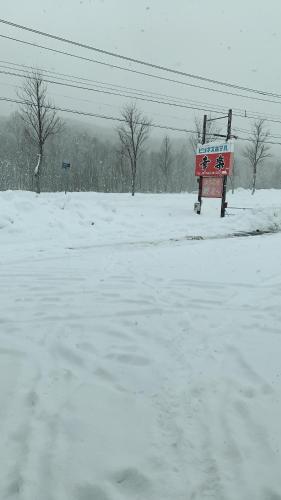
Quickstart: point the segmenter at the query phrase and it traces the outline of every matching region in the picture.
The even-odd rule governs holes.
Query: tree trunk
[[[41,172],[41,168],[43,157],[43,148],[40,144],[38,158],[38,162],[35,168],[34,174],[35,186],[35,190],[37,194],[40,194],[41,190],[40,181]]]
[[[165,177],[165,191],[167,194],[168,190],[168,172],[166,172]]]
[[[250,194],[254,195],[256,188],[256,180],[257,172],[257,168],[258,167],[254,166],[253,173],[252,188],[252,193]]]
[[[40,194],[40,176],[38,173],[34,175],[35,179],[35,192],[38,194]]]
[[[133,197],[135,195],[135,191],[136,177],[136,163],[135,163],[132,169],[132,188],[131,193]]]
[[[132,186],[131,193],[133,197],[135,194],[135,172],[132,177]]]

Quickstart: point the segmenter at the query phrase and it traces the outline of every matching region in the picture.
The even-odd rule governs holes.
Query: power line
[[[75,114],[86,116],[94,117],[104,119],[121,122],[126,122],[126,120],[122,118],[100,114],[80,111],[81,110],[75,110],[68,108],[63,108],[55,106],[47,105],[42,107],[46,109],[51,109],[57,111]],[[188,133],[196,133],[196,131],[181,128],[171,127],[160,124],[148,123],[150,127],[163,129]],[[23,100],[5,97],[0,97],[0,101],[4,101],[11,102],[23,105],[27,105],[31,106],[32,103]],[[212,134],[207,134],[210,135]]]
[[[111,90],[106,90],[102,88],[96,88],[79,85],[52,80],[44,79],[45,82],[56,85],[62,86],[99,93],[116,96],[148,102],[174,107],[185,109],[190,109],[199,111],[203,111],[211,113],[219,114],[225,110],[226,108],[219,110],[215,109],[207,104],[208,107],[200,104],[200,107],[193,105],[187,105],[165,100],[164,99],[160,100],[152,97],[147,94],[147,96],[139,94],[135,92],[127,93],[114,92]],[[233,113],[233,116],[249,119],[264,118],[266,121],[274,123],[281,123],[281,118],[276,117],[275,119],[268,118],[264,115],[254,112],[249,113],[245,117],[241,109],[240,115],[239,113]],[[18,77],[22,78],[22,74],[15,73],[11,71],[6,71],[0,70],[0,74],[4,74]],[[31,77],[27,76],[27,78],[33,78]]]
[[[186,103],[190,103],[202,106],[207,106],[216,108],[213,112],[227,112],[229,108],[216,104],[212,105],[209,103],[173,96],[152,91],[148,91],[141,89],[137,89],[133,87],[128,87],[121,85],[112,84],[107,82],[99,81],[87,78],[80,77],[75,75],[71,75],[64,73],[53,71],[43,68],[37,68],[23,64],[14,63],[14,62],[0,60],[0,62],[6,64],[10,66],[16,66],[18,71],[24,72],[24,70],[20,68],[25,68],[31,71],[37,71],[53,75],[59,75],[59,79],[55,76],[56,79],[68,81],[73,82],[71,79],[83,82],[89,82],[95,85],[102,85],[108,88],[112,87],[112,88],[120,90],[131,91],[151,96],[152,95],[163,98]],[[246,118],[255,118],[254,114],[258,117],[261,116],[265,116],[262,113],[252,111],[251,114],[254,116],[245,116],[245,110],[240,108],[231,108],[238,113],[241,113],[241,117]],[[273,102],[281,105],[281,102],[278,102],[265,100],[265,102]],[[12,69],[10,68],[0,64],[1,68]],[[266,115],[266,116],[276,118],[274,115]],[[61,76],[66,77],[68,78],[61,78]]]
[[[126,122],[125,118],[111,116],[100,114],[71,109],[72,108],[63,108],[55,106],[50,105],[46,105],[42,108],[68,113],[92,117],[109,120],[111,121]],[[198,131],[181,128],[174,127],[158,124],[147,122],[148,125],[153,128],[157,128],[165,130],[170,130],[172,131],[198,135]],[[28,101],[17,99],[5,97],[0,97],[0,101],[12,102],[23,105],[27,105],[32,106],[33,104]],[[281,143],[269,141],[264,141],[265,144],[277,145],[281,145]],[[238,137],[237,140],[247,141],[251,141],[251,138]],[[206,136],[214,137],[212,133],[207,133]]]
[[[72,100],[73,101],[79,101],[88,103],[92,104],[96,104],[99,106],[103,106],[111,108],[115,108],[119,110],[120,112],[120,106],[115,105],[99,101],[94,101],[89,99],[85,99],[68,95],[61,94],[51,93],[52,96],[61,97]],[[182,121],[186,122],[186,118],[180,117],[179,116],[163,114],[163,113],[154,112],[152,116],[159,116],[166,119],[167,118],[175,120]],[[0,85],[3,85],[9,87],[13,87],[17,89],[21,89],[21,87],[20,86],[6,83],[4,83],[0,81]]]
[[[79,101],[100,106],[105,106],[105,107],[118,109],[120,112],[120,106],[115,105],[99,101],[94,101],[91,99],[85,99],[68,95],[52,93],[51,95],[55,96],[60,97],[74,101]],[[153,116],[155,116],[167,119],[168,118],[173,120],[182,121],[186,122],[186,118],[170,115],[165,114],[156,112],[157,113],[153,113]],[[4,83],[0,81],[0,85],[8,86],[9,87],[13,87],[17,89],[21,89],[21,87],[17,85],[7,84],[9,83]]]
[[[70,100],[85,102],[93,104],[93,101],[88,99],[84,99],[71,96],[62,95],[58,94],[61,97],[63,97],[67,99],[72,99]],[[251,130],[235,127],[234,126],[233,130],[239,132],[250,134],[251,134]],[[162,116],[174,119],[179,120],[185,121],[185,119],[174,116],[164,115],[156,113],[156,115]],[[95,104],[106,106],[111,108],[115,107],[119,109],[119,106],[113,106],[112,104],[96,102]],[[1,81],[0,84],[14,87],[18,89],[22,88],[21,87],[16,85],[8,84],[3,84]],[[274,135],[270,133],[270,137],[274,138],[281,139],[281,135]],[[266,121],[270,121],[270,119],[266,118]],[[281,117],[280,120],[278,123],[281,123]],[[242,140],[241,136],[238,138]],[[199,108],[198,108],[198,110],[203,110]],[[233,116],[238,116],[239,118],[239,115],[235,115]]]
[[[147,91],[142,89],[138,89],[131,87],[126,87],[122,85],[111,84],[111,83],[94,80],[87,78],[83,78],[75,75],[71,75],[54,71],[51,71],[44,68],[36,68],[36,71],[47,73],[54,75],[59,75],[59,78],[55,77],[57,79],[73,82],[74,81],[67,78],[60,78],[61,76],[66,77],[73,78],[76,80],[84,82],[90,82],[96,84],[104,85],[108,88],[112,87],[112,88],[136,92],[141,95],[143,94],[151,96],[151,95],[159,97],[168,99],[172,99],[176,101],[195,104],[201,106],[198,110],[202,111],[201,107],[205,106],[212,107],[216,107],[213,111],[208,110],[213,113],[226,112],[228,108],[215,104],[213,105],[205,102],[192,100],[193,99],[186,99],[159,93],[152,91]],[[273,115],[265,115],[261,113],[254,111],[250,111],[251,115],[245,115],[245,110],[238,108],[233,108],[233,112],[241,113],[241,116],[241,117],[250,119],[255,118],[263,118],[270,122],[270,118],[273,118],[274,121],[280,118]],[[0,60],[0,64],[2,62],[11,66],[16,66],[18,71],[24,72],[24,70],[19,68],[26,68],[30,70],[30,71],[34,71],[34,67],[23,64],[14,63],[14,62]],[[1,65],[0,66],[1,67],[5,68],[5,66]],[[240,115],[236,114],[236,116],[240,116]]]
[[[233,130],[239,132],[250,134],[253,132],[250,130],[244,129],[239,127],[238,129],[238,127],[234,127]],[[270,137],[272,138],[281,139],[281,135],[274,135],[270,133]]]
[[[145,101],[161,104],[201,111],[206,111],[218,114],[222,112],[226,112],[226,107],[215,105],[211,105],[207,103],[190,100],[186,100],[172,96],[169,96],[165,94],[158,94],[152,91],[149,93],[144,90],[127,87],[111,84],[104,82],[97,82],[109,86],[105,88],[115,87],[118,89],[127,89],[132,91],[127,95],[123,93],[110,92],[105,90],[100,90],[104,87],[96,86],[98,88],[81,87],[81,86],[65,84],[61,81],[45,80],[45,81],[52,84],[63,85],[84,90],[99,92],[107,94],[119,96],[132,99],[139,99]],[[233,108],[239,112],[234,114],[234,116],[249,119],[263,118],[268,121],[274,123],[281,123],[281,118],[269,114],[269,116],[253,111],[245,115],[244,110],[237,108]],[[151,99],[151,95],[160,96],[160,98],[173,99],[182,102],[190,102],[198,105],[201,107],[183,105],[173,102],[161,100]],[[69,76],[78,80],[94,82],[95,81],[85,78],[83,78],[47,70],[39,67],[39,71],[40,71],[56,75],[56,74],[60,75]],[[6,64],[16,66],[16,70],[19,71],[24,72],[24,70],[19,68],[23,67],[34,70],[32,67],[7,61]],[[22,77],[21,75],[11,72],[0,71],[3,74],[8,74],[13,76]],[[61,77],[59,80],[72,81]],[[1,68],[6,66],[0,65]],[[148,95],[148,99],[144,97]],[[138,97],[139,94],[142,97]],[[277,104],[281,104],[278,101]]]
[[[128,68],[121,66],[108,63],[94,59],[81,56],[71,53],[48,47],[38,44],[34,42],[29,42],[16,38],[5,35],[0,34],[0,37],[14,41],[23,44],[31,46],[45,50],[55,53],[72,57],[77,59],[102,65],[108,67],[148,77],[153,78],[160,80],[178,84],[207,91],[214,92],[241,98],[263,102],[275,102],[273,101],[252,96],[247,96],[243,94],[228,91],[185,82],[150,73],[148,73],[134,69]],[[269,93],[268,95],[278,97],[278,95],[273,94]],[[244,110],[245,115],[247,110]],[[267,95],[265,92],[263,95]]]
[[[64,83],[59,81],[44,79],[45,82],[56,85],[63,86],[76,89],[90,91],[109,95],[125,97],[125,98],[134,99],[142,101],[166,105],[186,109],[190,109],[210,112],[211,113],[222,113],[216,110],[204,107],[192,106],[177,103],[163,100],[159,100],[147,97],[142,97],[136,94],[132,93],[126,93],[128,94],[118,92],[114,92],[106,90],[102,90],[97,88],[81,86],[82,85],[76,85],[68,83]],[[10,71],[6,71],[0,70],[0,74],[4,74],[18,77],[22,78],[22,74],[15,73]]]
[[[73,101],[77,101],[86,102],[91,104],[95,104],[105,106],[112,108],[118,108],[118,110],[120,110],[120,106],[110,104],[103,102],[97,101],[93,101],[89,99],[83,99],[78,97],[68,96],[70,95],[53,94],[53,95],[65,98],[66,99],[70,99]],[[161,113],[162,114],[156,113],[151,113],[154,115],[163,116],[161,117],[168,118],[172,118],[173,120],[177,120],[186,121],[186,119],[184,118],[180,118],[177,116],[164,115]],[[8,87],[13,87],[17,89],[21,89],[21,86],[17,85],[14,85],[6,83],[0,82],[0,85],[4,85]],[[204,109],[198,108],[198,111],[204,111]]]
[[[35,29],[30,27],[12,22],[4,19],[0,19],[0,23],[7,25],[42,36],[65,43],[81,48],[94,51],[100,54],[105,55],[141,65],[155,69],[171,73],[190,78],[236,89],[253,93],[257,93],[263,95],[268,95],[272,97],[277,97],[281,98],[281,95],[276,93],[270,92],[234,84],[227,82],[217,80],[199,75],[197,75],[178,70],[139,59],[127,56],[95,47],[91,45],[83,43]]]
[[[241,94],[230,92],[224,90],[216,89],[209,87],[202,86],[173,79],[162,76],[144,72],[129,68],[124,67],[89,58],[81,56],[75,54],[44,46],[33,42],[29,42],[16,38],[5,35],[0,34],[0,37],[38,48],[63,55],[64,55],[88,62],[90,62],[132,73],[169,82],[170,83],[174,83],[202,90],[207,90],[212,92],[221,93],[227,95],[236,96],[253,100],[263,100],[256,97],[248,96]]]
[[[57,80],[65,81],[75,83],[77,83],[76,80],[85,84],[85,82],[89,82],[93,84],[97,87],[104,86],[104,88],[112,88],[115,90],[127,91],[135,93],[138,95],[145,95],[154,96],[184,103],[189,103],[196,104],[202,106],[212,106],[205,102],[200,102],[196,101],[169,95],[146,90],[133,88],[120,85],[113,84],[106,82],[93,80],[91,79],[78,77],[74,75],[71,75],[48,70],[43,68],[36,68],[27,65],[4,61],[0,61],[0,63],[3,62],[6,64],[0,64],[0,68],[9,69],[20,71],[27,77],[31,76],[32,78],[32,72],[37,71],[48,74],[54,75]],[[226,112],[227,108],[219,105],[214,105],[217,109],[212,112]],[[30,76],[26,71],[27,68],[31,73]],[[10,66],[16,66],[15,67],[10,68]],[[59,77],[55,76],[59,74]],[[25,70],[21,68],[26,68]],[[243,110],[240,111],[243,113]],[[70,78],[63,78],[68,77]]]
[[[266,144],[273,145],[277,145],[281,146],[281,142],[268,141],[264,141],[261,143]],[[238,137],[238,141],[239,140],[245,141],[252,142],[252,139],[250,138],[242,137]]]
[[[60,76],[72,78],[79,81],[86,82],[91,82],[91,83],[104,85],[110,88],[110,87],[139,93],[141,96],[142,94],[149,95],[154,95],[158,97],[169,99],[186,103],[190,103],[202,106],[214,107],[217,108],[211,112],[227,112],[228,108],[216,104],[212,105],[209,103],[182,98],[165,94],[158,93],[153,91],[148,91],[141,89],[136,89],[136,88],[113,84],[107,82],[92,80],[93,79],[79,77],[75,75],[71,75],[63,73],[48,70],[43,68],[39,68],[7,61],[1,61],[0,59],[0,63],[3,62],[11,66],[16,66],[18,71],[24,72],[24,70],[19,68],[26,68],[32,71],[36,70],[37,71],[47,73],[54,75],[59,75],[58,79],[68,81],[74,81],[67,78],[60,78]],[[245,110],[238,108],[233,108],[233,111],[237,111],[237,113],[241,113],[241,117],[245,118]],[[252,117],[246,115],[246,118],[254,118],[256,114],[257,118],[261,114],[257,112],[251,112],[253,115]],[[0,67],[6,67],[0,64]],[[199,107],[198,110],[202,110]],[[274,117],[275,119],[274,115],[269,115]],[[8,67],[7,69],[12,69]],[[239,116],[238,114],[235,116]]]

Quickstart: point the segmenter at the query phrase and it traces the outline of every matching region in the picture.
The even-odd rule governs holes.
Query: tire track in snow
[[[253,296],[254,284],[188,280],[188,272],[182,269],[183,281],[160,279],[163,270],[133,265],[123,264],[124,277],[111,270],[105,275],[106,281],[100,283],[98,267],[91,266],[91,254],[75,278],[72,263],[54,269],[47,263],[43,273],[39,264],[34,264],[32,281],[38,265],[38,281],[30,289],[28,277],[16,277],[14,268],[12,274],[18,285],[18,295],[24,282],[27,300],[14,303],[5,311],[7,318],[4,329],[18,314],[16,336],[26,333],[24,352],[28,361],[34,367],[36,357],[40,358],[41,377],[35,386],[34,377],[28,377],[28,367],[24,364],[22,382],[31,390],[16,402],[15,414],[24,408],[20,437],[27,436],[29,451],[25,464],[20,460],[14,483],[9,481],[10,496],[22,500],[51,500],[81,500],[97,497],[106,500],[125,499],[134,500],[144,493],[147,499],[172,498],[185,500],[186,496],[198,500],[210,498],[234,500],[234,493],[244,500],[278,498],[276,483],[278,461],[271,452],[272,443],[264,434],[264,415],[259,415],[263,405],[257,402],[254,394],[259,394],[272,410],[275,393],[262,393],[267,378],[260,375],[260,369],[243,350],[242,334],[248,336],[236,308],[244,306],[238,294],[247,292],[247,320],[257,323]],[[137,422],[137,433],[145,437],[138,414],[130,411],[132,404],[140,403],[139,410],[151,404],[156,411],[159,426],[153,437],[153,454],[147,445],[148,455],[142,455],[144,464],[132,463],[143,450],[136,445],[131,448],[131,460],[125,457],[121,467],[115,463],[104,466],[104,477],[98,476],[92,456],[100,444],[94,430],[101,422],[94,420],[100,409],[96,402],[104,405],[107,414],[113,413],[113,408],[125,403],[131,418]],[[258,490],[259,484],[257,476],[257,488],[248,489],[251,473],[262,476],[261,470],[255,467],[253,453],[260,458],[269,488]],[[235,292],[236,312],[228,308],[224,320],[220,315],[220,307],[225,299],[211,301],[207,298],[213,290],[219,297],[222,289],[227,300],[232,299]],[[134,428],[116,444],[115,452],[134,443]],[[205,307],[199,316],[195,304],[201,300]],[[126,411],[117,417],[127,425]],[[24,426],[27,416],[31,423],[30,432]],[[107,447],[107,461],[115,454]],[[260,311],[261,318],[267,319],[267,311]],[[110,418],[107,422],[109,433],[113,422]],[[151,471],[154,475],[154,491],[151,485]],[[236,354],[227,348],[235,344]],[[154,426],[153,417],[145,425]],[[258,328],[255,339],[263,332]],[[226,373],[229,379],[220,380]],[[83,300],[76,303],[79,294]],[[253,462],[252,471],[247,462]],[[272,467],[272,478],[268,471]]]

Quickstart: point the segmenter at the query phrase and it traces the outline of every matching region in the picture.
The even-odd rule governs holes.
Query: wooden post
[[[223,179],[222,202],[221,200],[221,216],[222,218],[225,217],[226,201],[227,178],[227,175],[225,175]],[[231,136],[232,115],[232,110],[230,108],[228,115],[227,133],[226,138],[227,141],[230,140]]]
[[[202,198],[203,177],[204,176],[201,176],[199,177],[198,196],[198,201],[200,205],[199,209],[197,212],[197,214],[201,214]],[[203,123],[202,140],[202,144],[205,144],[206,142],[206,138],[207,120],[207,115],[204,115]]]

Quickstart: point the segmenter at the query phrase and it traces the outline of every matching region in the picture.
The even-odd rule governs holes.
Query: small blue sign
[[[65,169],[69,169],[70,167],[70,162],[68,161],[63,161],[62,164],[62,168]]]

